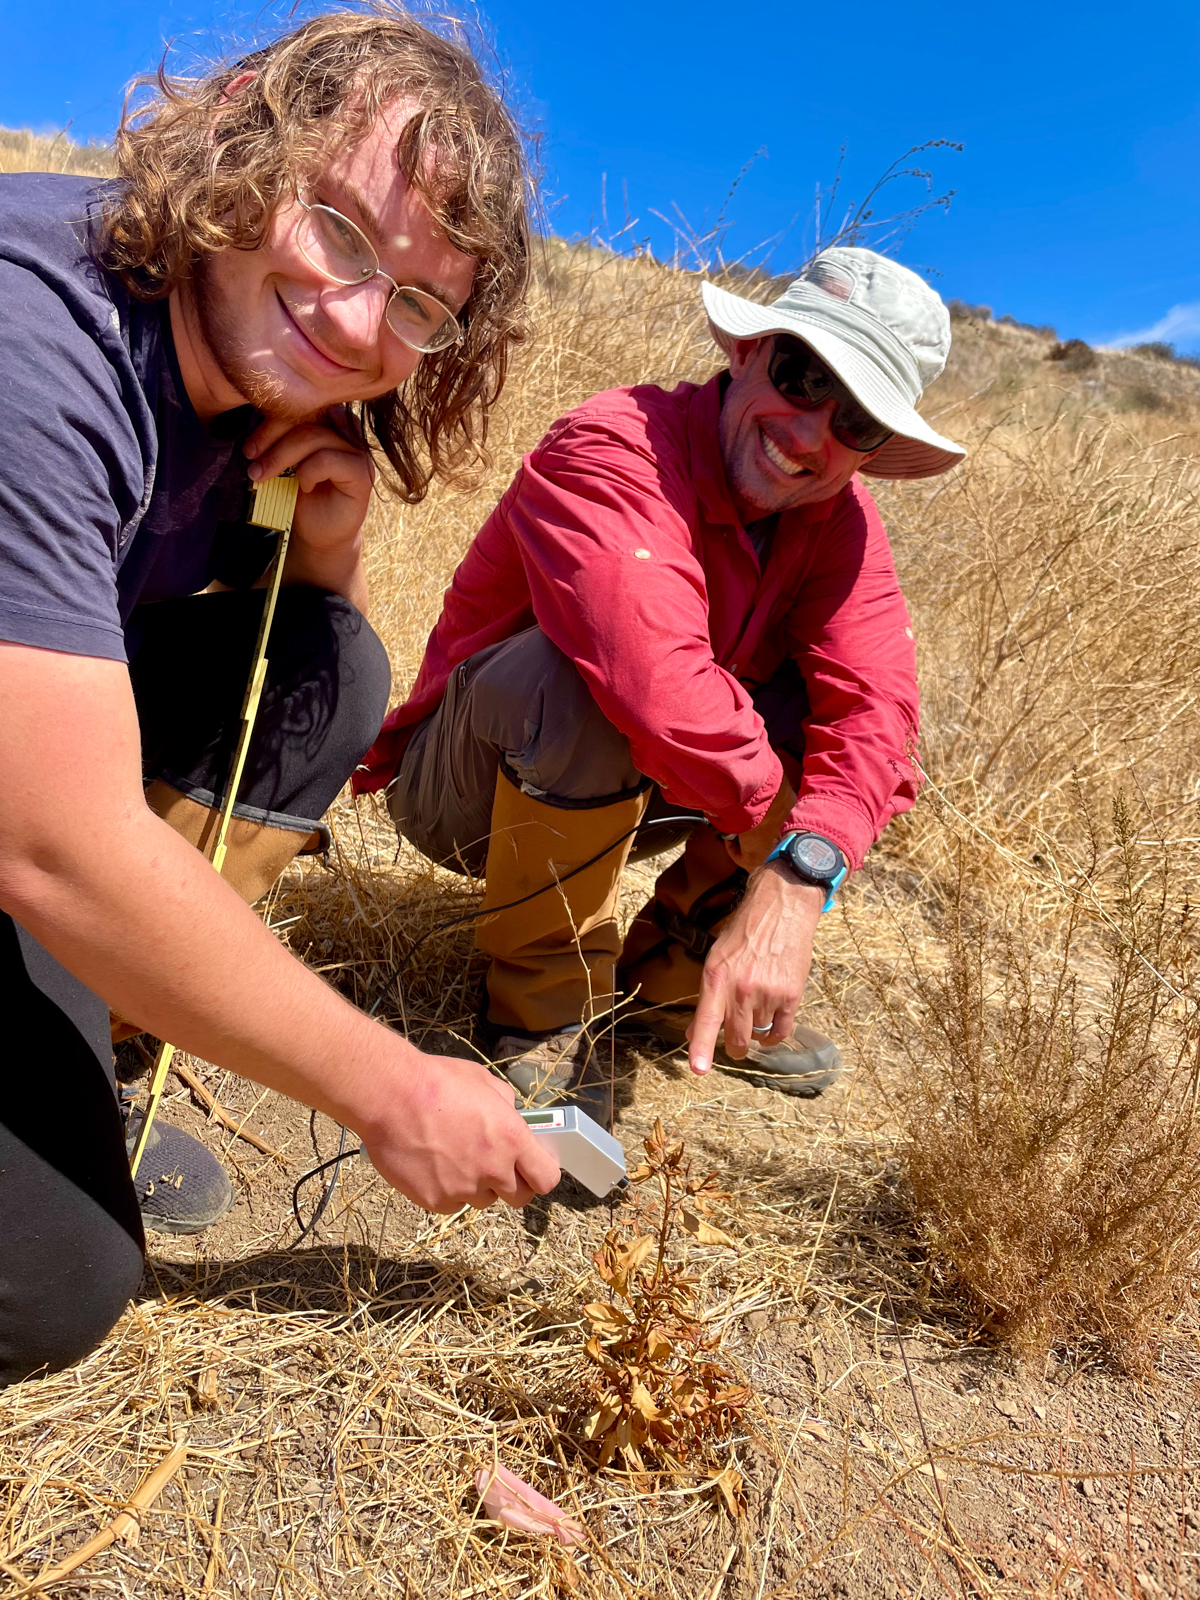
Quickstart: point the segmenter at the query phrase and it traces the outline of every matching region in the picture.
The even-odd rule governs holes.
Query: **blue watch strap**
[[[848,867],[844,864],[829,884],[822,908],[822,915],[833,907],[837,891],[848,875]],[[788,843],[799,835],[794,829],[783,836],[767,857],[764,864],[768,864],[783,854]]]

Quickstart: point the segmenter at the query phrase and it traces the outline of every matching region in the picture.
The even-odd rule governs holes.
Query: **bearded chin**
[[[191,285],[196,315],[204,340],[223,377],[247,403],[266,416],[292,423],[306,420],[313,414],[290,401],[284,384],[275,374],[254,365],[244,354],[245,339],[232,299],[221,291],[210,270],[210,258],[201,257],[194,270]]]

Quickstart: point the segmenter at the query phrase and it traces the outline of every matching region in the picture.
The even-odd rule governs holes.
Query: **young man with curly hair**
[[[141,1276],[144,1226],[192,1232],[217,1217],[233,1198],[220,1167],[180,1131],[157,1124],[134,1187],[113,1078],[112,1042],[143,1030],[323,1111],[357,1132],[384,1178],[428,1209],[525,1202],[557,1181],[557,1169],[514,1111],[512,1090],[467,1061],[431,1061],[352,1007],[286,951],[249,909],[297,853],[321,847],[323,814],[377,733],[390,686],[386,655],[368,623],[361,530],[373,483],[367,439],[381,447],[410,501],[477,451],[522,323],[530,248],[519,136],[468,53],[382,0],[366,10],[321,16],[240,63],[192,81],[159,77],[154,101],[121,127],[116,183],[43,175],[0,177],[0,557],[0,981],[9,1023],[26,1042],[0,1087],[0,1383],[67,1364],[94,1346],[115,1320]],[[246,521],[248,483],[293,468],[300,491],[262,704],[221,877],[202,856],[223,793],[272,550]]]

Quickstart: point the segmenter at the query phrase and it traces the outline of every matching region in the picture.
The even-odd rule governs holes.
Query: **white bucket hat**
[[[733,341],[780,333],[792,334],[813,349],[872,416],[894,433],[861,471],[882,478],[924,478],[945,472],[965,458],[967,450],[931,429],[914,408],[925,387],[943,371],[950,347],[950,318],[939,296],[914,272],[872,251],[856,247],[835,247],[820,253],[773,303],[764,306],[705,282],[700,289],[714,339],[728,353]]]

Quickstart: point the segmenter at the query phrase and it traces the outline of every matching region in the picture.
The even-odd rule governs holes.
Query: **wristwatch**
[[[801,881],[826,890],[826,897],[821,912],[828,911],[834,903],[835,893],[847,876],[848,864],[841,850],[829,839],[815,832],[792,832],[783,837],[766,859],[768,863],[777,859],[782,860]]]

